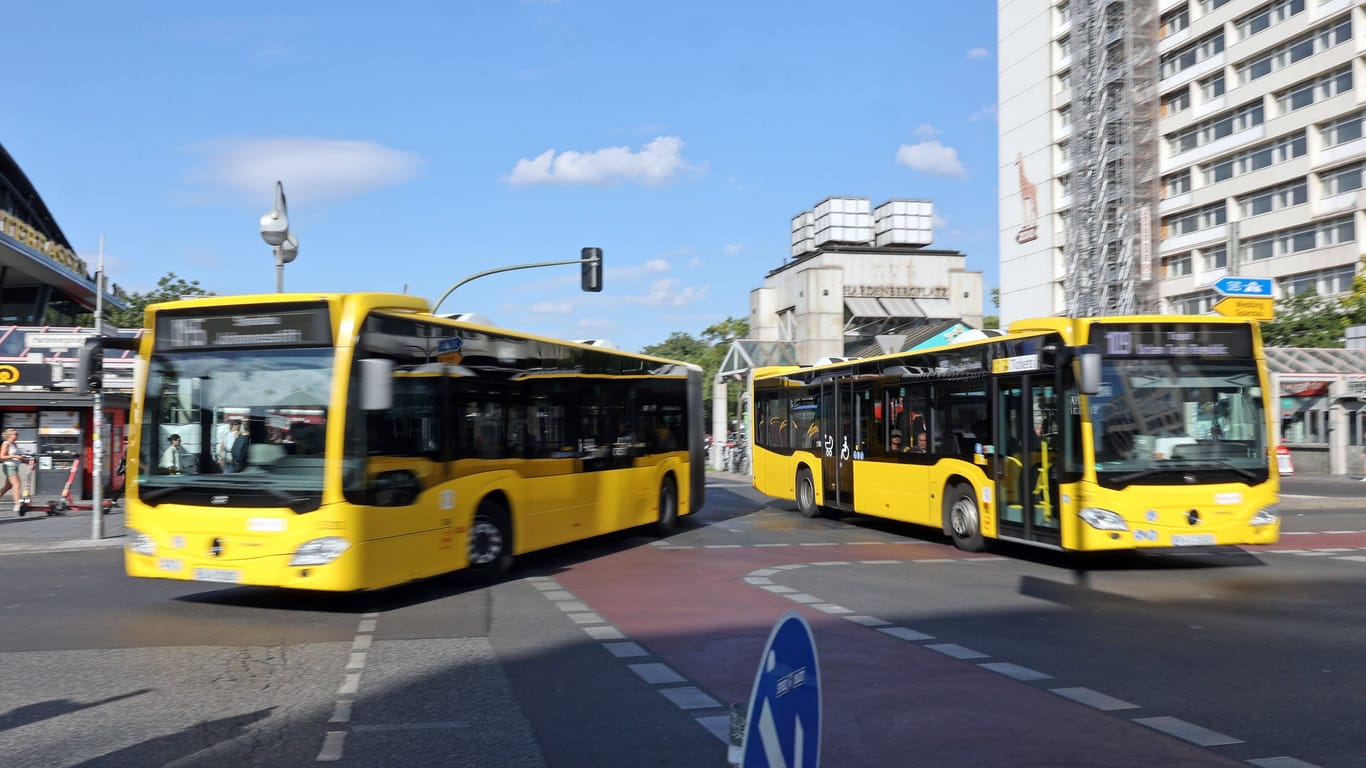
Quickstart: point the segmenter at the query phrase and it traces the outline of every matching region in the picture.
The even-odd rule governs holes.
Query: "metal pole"
[[[103,491],[102,484],[103,442],[102,438],[103,426],[103,408],[102,387],[94,389],[93,396],[92,429],[94,433],[92,445],[92,516],[91,539],[98,540],[103,539]],[[97,337],[102,335],[102,316],[104,287],[103,258],[103,236],[101,236],[96,277],[96,286],[95,331]]]
[[[283,293],[283,273],[284,265],[281,246],[274,246],[273,249],[276,261],[277,281],[277,293]]]

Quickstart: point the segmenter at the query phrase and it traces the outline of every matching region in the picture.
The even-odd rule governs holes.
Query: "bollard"
[[[729,736],[727,756],[727,765],[731,768],[739,768],[743,760],[743,743],[746,726],[747,710],[747,703],[735,703],[730,706],[729,717]]]

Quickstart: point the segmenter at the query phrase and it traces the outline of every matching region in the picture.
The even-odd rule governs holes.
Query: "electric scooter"
[[[70,510],[94,510],[94,503],[83,503],[75,501],[71,495],[71,488],[80,466],[80,460],[76,459],[72,463],[71,469],[60,496],[56,499],[48,502],[47,507],[47,515],[52,516],[63,515]],[[114,505],[112,500],[104,499],[101,506],[104,514],[108,514]]]

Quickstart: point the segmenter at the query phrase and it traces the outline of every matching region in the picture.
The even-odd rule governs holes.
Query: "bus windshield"
[[[177,351],[152,355],[148,371],[141,438],[143,447],[139,470],[139,497],[145,504],[173,503],[206,504],[234,507],[290,507],[300,512],[319,507],[323,483],[323,435],[326,427],[335,350],[323,349]]]
[[[1104,360],[1101,391],[1090,399],[1090,412],[1097,478],[1102,486],[1119,487],[1135,483],[1169,483],[1175,481],[1206,483],[1239,481],[1259,484],[1268,478],[1266,421],[1255,360],[1204,359],[1196,357],[1111,359]]]

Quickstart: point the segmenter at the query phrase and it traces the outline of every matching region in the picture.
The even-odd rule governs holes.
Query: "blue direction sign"
[[[1252,297],[1273,298],[1273,282],[1271,278],[1260,278],[1230,277],[1226,276],[1217,280],[1213,286],[1214,290],[1221,295],[1248,298]]]
[[[760,660],[747,711],[741,768],[817,768],[819,764],[821,703],[818,664],[813,635],[805,619],[796,610],[789,610],[781,616],[771,632]]]

